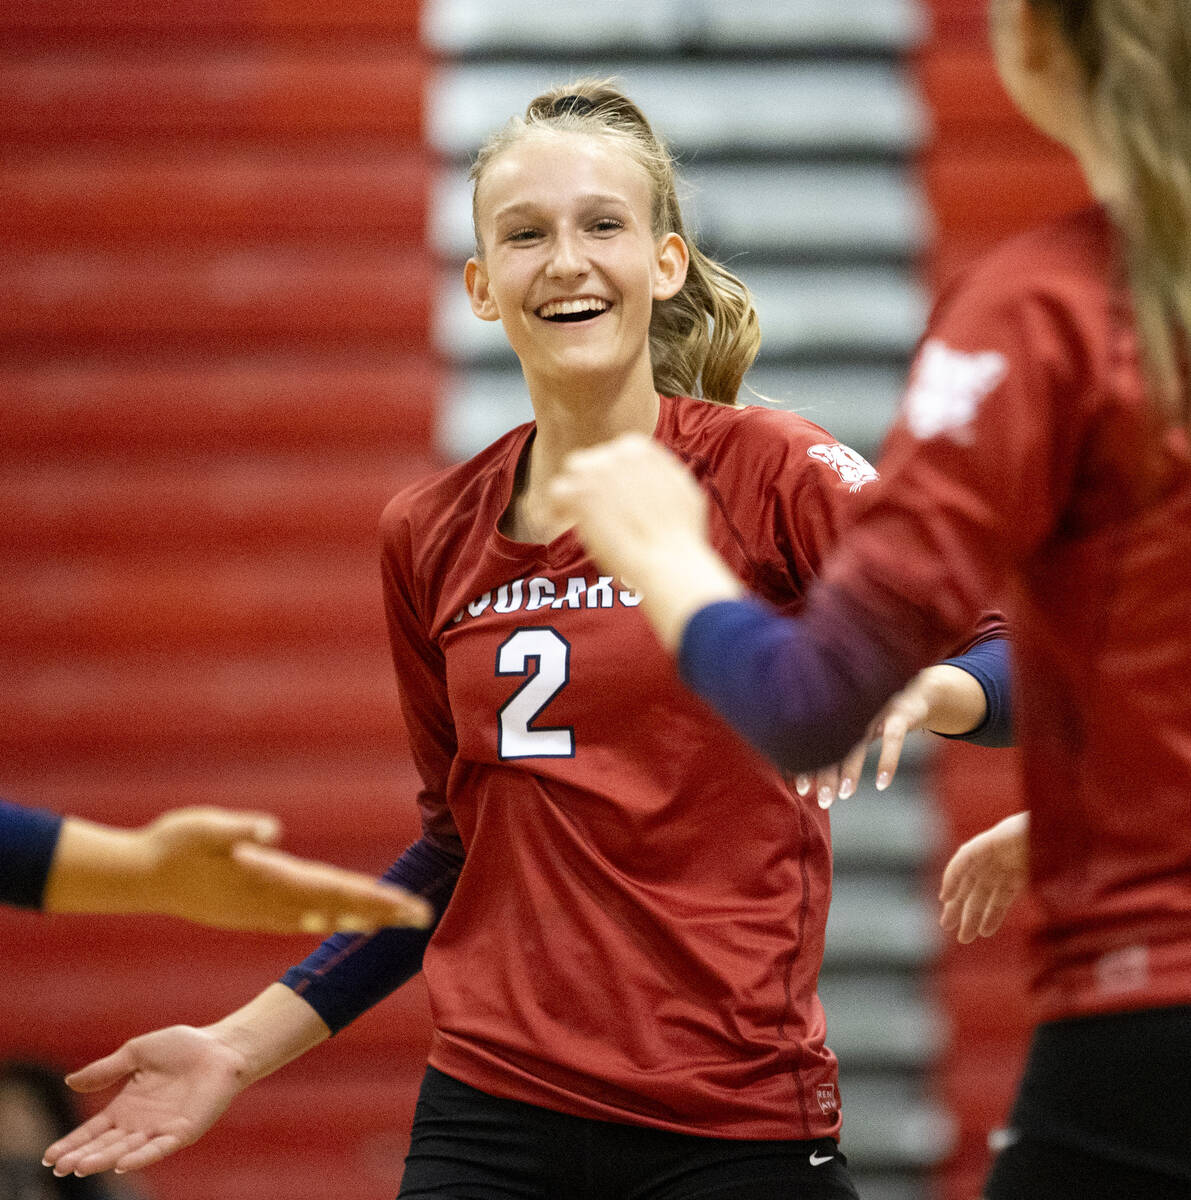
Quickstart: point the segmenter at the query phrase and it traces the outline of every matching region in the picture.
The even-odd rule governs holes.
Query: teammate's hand
[[[896,773],[907,734],[912,730],[927,727],[932,714],[933,684],[925,671],[918,674],[901,692],[892,697],[870,725],[866,736],[839,765],[818,770],[814,775],[798,775],[795,780],[795,789],[801,797],[814,793],[820,808],[829,808],[836,798],[846,799],[855,793],[860,781],[869,745],[879,739],[881,746],[875,772],[875,786],[879,792],[888,788]]]
[[[652,439],[633,432],[569,455],[548,489],[553,519],[571,525],[594,560],[604,569],[641,594],[641,610],[667,651],[677,652],[686,623],[696,611],[715,601],[736,599],[743,595],[744,587],[712,547],[707,534],[707,498],[693,477],[674,454]]]
[[[114,1053],[87,1066],[67,1077],[67,1083],[78,1092],[96,1092],[120,1084],[122,1089],[101,1112],[48,1148],[43,1161],[57,1177],[73,1174],[84,1176],[112,1169],[121,1172],[146,1167],[198,1139],[218,1119],[249,1080],[243,1056],[208,1031],[186,1026],[174,1026],[132,1039]]]
[[[384,926],[427,927],[433,915],[426,901],[395,886],[380,883],[360,873],[296,857],[267,845],[277,837],[279,825],[268,815],[200,808],[171,811],[134,834],[142,841],[138,857],[143,864],[142,893],[146,910],[163,912],[222,928],[285,932],[325,933],[336,929],[365,933]]]
[[[945,870],[939,897],[943,905],[939,923],[946,932],[956,932],[959,943],[971,943],[977,936],[989,937],[996,933],[1012,905],[1028,885],[1028,812],[1021,812],[1007,818],[963,844],[952,857]]]
[[[623,579],[632,580],[655,554],[674,545],[706,542],[707,498],[690,473],[672,452],[655,440],[640,434],[624,434],[607,442],[569,454],[560,473],[551,483],[549,491],[552,514],[558,519],[573,523],[578,535],[597,562]]]

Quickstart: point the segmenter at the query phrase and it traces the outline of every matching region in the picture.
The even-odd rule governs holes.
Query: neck
[[[535,416],[536,432],[531,452],[527,490],[531,491],[545,485],[559,471],[566,456],[576,450],[599,444],[627,432],[637,432],[652,435],[656,427],[660,406],[659,397],[653,386],[651,373],[618,386],[585,385],[580,388],[530,385],[531,400]]]
[[[568,390],[530,385],[536,425],[535,435],[503,529],[516,540],[546,543],[562,533],[565,526],[550,518],[545,492],[570,452],[602,443],[628,431],[653,435],[659,417],[660,400],[650,377],[641,385],[618,389]]]

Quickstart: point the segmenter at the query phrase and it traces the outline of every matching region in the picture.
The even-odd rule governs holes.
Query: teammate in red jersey
[[[690,462],[712,499],[712,539],[744,579],[783,611],[796,612],[824,554],[875,474],[819,428],[792,414],[735,406],[737,387],[757,348],[756,319],[745,287],[685,241],[670,159],[635,106],[606,85],[584,85],[544,96],[484,148],[475,167],[477,252],[466,268],[472,306],[481,319],[500,320],[521,361],[536,416],[471,460],[410,487],[390,503],[382,522],[384,587],[393,654],[421,790],[424,837],[400,859],[391,877],[432,900],[443,914],[431,939],[405,930],[332,941],[243,1009],[206,1030],[175,1028],[137,1039],[72,1079],[86,1091],[131,1079],[105,1112],[48,1152],[57,1172],[143,1167],[200,1135],[241,1088],[344,1026],[424,964],[436,1025],[401,1196],[673,1197],[854,1197],[837,1139],[841,1123],[836,1067],[816,990],[830,890],[831,858],[827,812],[790,789],[780,775],[679,684],[630,584],[598,569],[570,531],[546,513],[546,488],[568,452],[632,429],[655,437]],[[969,732],[987,716],[977,676],[946,664],[928,670],[897,708],[946,733]],[[991,623],[955,638],[960,646],[997,630]]]
[[[1191,450],[1188,437],[1191,318],[1191,5],[1182,0],[993,0],[990,21],[997,60],[1009,91],[1027,116],[1074,151],[1100,204],[1011,242],[991,255],[939,301],[864,514],[832,556],[799,621],[788,621],[741,596],[741,585],[701,539],[703,497],[678,464],[639,438],[578,456],[556,490],[560,517],[575,519],[598,560],[643,588],[644,607],[695,688],[775,759],[795,770],[829,759],[887,696],[970,622],[983,596],[1012,586],[1018,697],[1016,716],[1029,808],[1029,872],[1041,916],[1034,937],[1033,992],[1040,1020],[1004,1150],[988,1183],[988,1199],[1191,1196],[1191,860]]]

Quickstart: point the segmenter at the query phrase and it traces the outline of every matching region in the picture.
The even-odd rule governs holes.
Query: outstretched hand
[[[121,1090],[101,1112],[48,1148],[42,1162],[57,1176],[88,1175],[112,1169],[121,1172],[143,1168],[196,1141],[223,1113],[237,1093],[250,1082],[243,1056],[210,1032],[186,1026],[174,1026],[132,1039],[112,1054],[89,1065],[67,1077],[67,1083],[76,1091],[90,1093],[121,1085]]]
[[[836,798],[846,799],[855,793],[861,777],[870,743],[879,740],[881,745],[875,772],[875,785],[878,792],[888,788],[896,773],[908,733],[916,729],[929,728],[938,700],[937,672],[933,667],[920,672],[901,692],[892,697],[870,725],[865,737],[839,765],[818,770],[814,775],[798,775],[794,786],[800,796],[809,795],[813,788],[820,808],[829,808]]]
[[[397,887],[376,881],[360,873],[296,857],[268,845],[277,835],[278,823],[268,815],[199,808],[168,812],[138,833],[144,840],[145,877],[141,885],[148,906],[152,909],[223,928],[286,932],[324,933],[335,929],[367,933],[383,926],[427,927],[433,915],[426,901]]]
[[[970,943],[977,937],[990,937],[997,932],[1010,908],[1028,885],[1028,811],[1011,816],[966,842],[956,851],[945,869],[939,898],[943,905],[940,924],[946,932],[956,932],[959,943]]]

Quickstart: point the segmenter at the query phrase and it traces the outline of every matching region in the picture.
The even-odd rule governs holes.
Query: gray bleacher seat
[[[861,153],[901,154],[920,144],[926,129],[925,114],[901,67],[884,62],[775,62],[686,64],[665,61],[647,65],[621,61],[594,61],[583,54],[555,62],[448,64],[436,74],[426,100],[426,135],[430,144],[448,157],[467,158],[487,135],[546,88],[585,73],[616,76],[663,136],[685,154]]]
[[[827,929],[825,967],[858,964],[878,964],[900,968],[916,968],[936,956],[942,941],[935,907],[915,878],[879,873],[837,872]]]
[[[428,0],[422,12],[422,39],[440,53],[461,56],[509,52],[559,53],[580,45],[603,52],[646,46],[658,53],[690,48],[803,50],[824,47],[897,52],[917,45],[926,30],[921,7],[910,0],[864,0],[864,4],[847,4],[832,0],[708,0],[606,0],[598,5],[570,4],[552,6],[549,20],[543,20],[541,7],[521,0]]]

